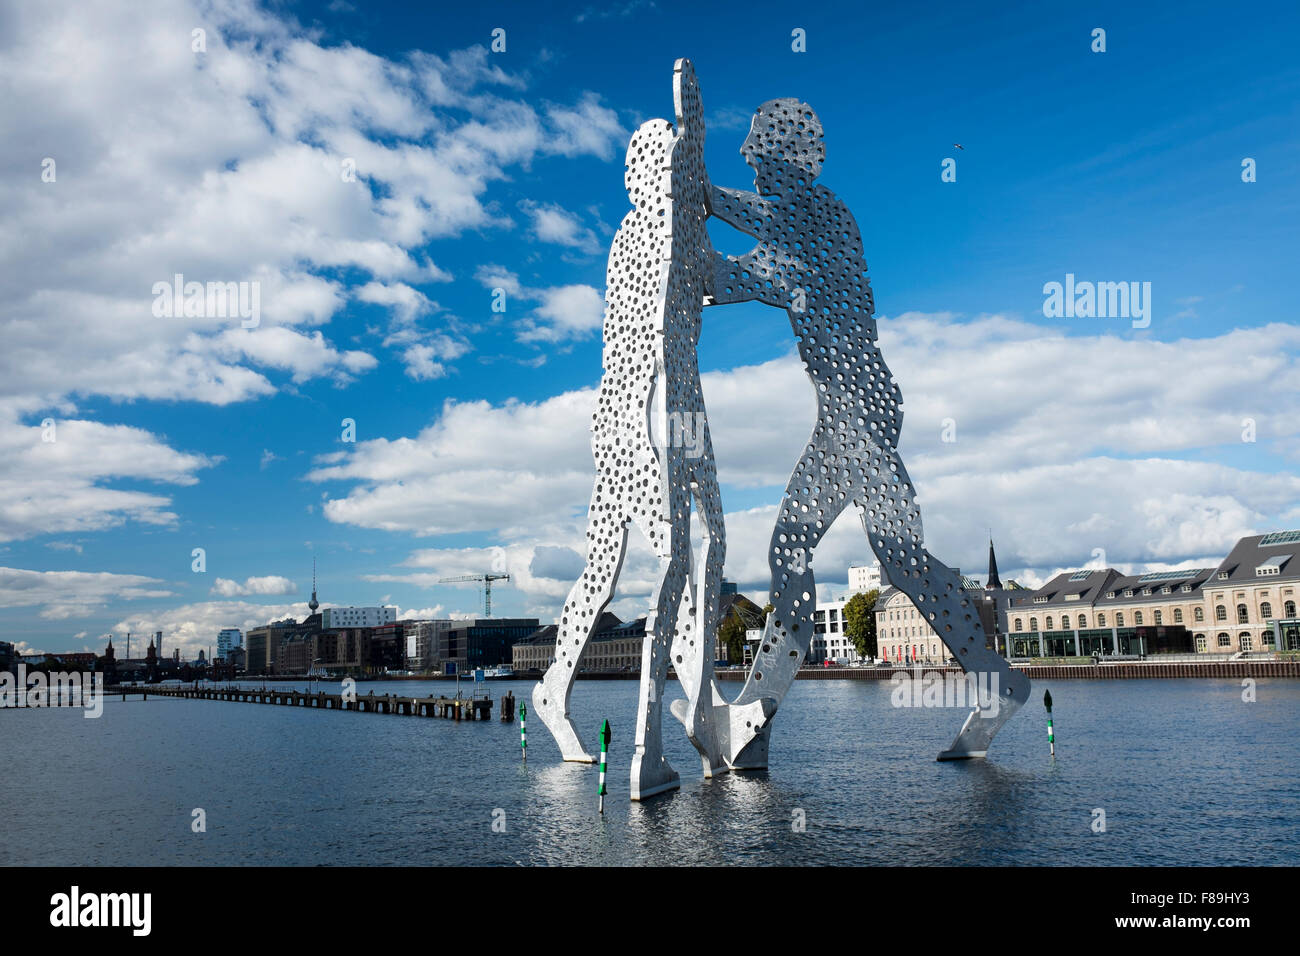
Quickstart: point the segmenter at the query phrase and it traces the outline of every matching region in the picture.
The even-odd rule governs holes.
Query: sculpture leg
[[[689,523],[682,529],[665,521],[645,530],[660,554],[660,575],[646,623],[646,638],[643,644],[642,666],[634,753],[631,768],[630,797],[634,800],[641,800],[656,794],[679,788],[679,777],[662,753],[662,717],[664,689],[678,610],[686,584],[689,568]],[[678,489],[670,484],[670,490],[675,506],[679,497]],[[672,508],[674,516],[689,515],[689,510]],[[684,498],[686,493],[682,488],[680,497]]]
[[[704,776],[708,778],[728,770],[726,756],[734,705],[727,702],[717,685],[713,667],[717,654],[717,633],[722,575],[725,556],[725,533],[720,495],[709,449],[706,453],[707,467],[699,469],[693,487],[703,532],[702,558],[693,570],[698,581],[687,592],[699,597],[687,618],[687,608],[683,607],[672,653],[673,663],[686,699],[673,701],[672,712],[685,726],[688,737],[701,755]],[[761,702],[755,701],[742,708],[742,719],[760,723],[764,716]]]
[[[940,760],[984,757],[995,735],[1027,700],[1031,684],[1025,673],[1013,669],[1001,655],[986,646],[986,636],[973,598],[962,589],[959,575],[924,550],[920,516],[914,501],[914,491],[902,462],[892,448],[879,447],[877,473],[890,478],[868,486],[858,503],[864,508],[862,519],[872,547],[891,585],[903,591],[939,636],[964,672],[974,674],[980,697],[950,747],[938,755]]]
[[[627,523],[611,511],[599,510],[593,505],[591,523],[588,530],[589,546],[588,563],[582,575],[569,593],[557,631],[556,657],[532,692],[534,715],[541,719],[556,741],[565,761],[594,763],[597,759],[588,752],[570,718],[569,701],[580,657],[591,637],[594,627],[610,600],[621,568],[627,540]]]
[[[769,599],[772,605],[749,677],[737,698],[730,720],[728,762],[733,769],[764,769],[767,765],[771,720],[795,678],[809,650],[814,633],[815,581],[811,563],[814,549],[849,500],[846,492],[829,490],[832,485],[844,488],[848,475],[825,475],[827,438],[819,424],[791,475],[768,548],[772,584]],[[762,721],[738,708],[755,703],[761,705]]]

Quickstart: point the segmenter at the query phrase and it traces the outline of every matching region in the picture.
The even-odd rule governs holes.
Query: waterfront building
[[[438,669],[445,671],[447,663],[455,663],[462,673],[468,673],[472,668],[491,667],[513,663],[513,645],[535,633],[539,624],[538,619],[480,618],[452,622],[452,626],[437,633],[435,656]]]
[[[351,607],[326,607],[321,613],[321,628],[328,629],[363,627],[377,627],[395,622],[397,608],[389,606]]]
[[[886,587],[879,595],[875,610],[876,617],[878,657],[899,663],[944,664],[949,658],[948,650],[926,617],[918,610],[905,593],[892,587]],[[986,599],[985,587],[973,578],[961,576],[963,590],[978,613],[986,633],[986,643],[991,647],[994,631],[995,602]]]
[[[278,662],[281,645],[300,627],[293,618],[289,618],[249,630],[246,636],[246,671],[251,676],[269,675],[275,673],[275,666]]]
[[[1227,654],[1258,651],[1300,650],[1300,618],[1296,617],[1300,587],[1300,531],[1283,531],[1242,537],[1217,566],[1126,575],[1112,568],[1064,571],[1040,588],[1016,597],[1008,609],[1009,635],[1017,656],[1054,656],[1073,653],[1141,654],[1180,651]]]
[[[224,628],[218,634],[216,659],[224,660],[232,649],[241,645],[242,641],[242,632],[237,628]]]
[[[860,657],[854,645],[845,632],[844,608],[851,598],[860,593],[864,594],[874,590],[880,592],[887,583],[883,577],[879,565],[852,565],[848,570],[848,592],[835,600],[818,602],[814,617],[814,634],[807,658],[808,663],[821,664],[827,661],[849,664],[858,661]]]
[[[439,635],[453,626],[455,622],[449,619],[444,620],[430,620],[407,622],[407,664],[409,669],[422,670],[434,669]]]
[[[578,662],[579,671],[604,672],[640,671],[645,632],[645,617],[624,623],[613,613],[605,611],[597,622],[592,635]],[[512,649],[512,666],[516,672],[531,670],[543,671],[554,661],[558,627],[553,624],[538,629],[515,644]]]
[[[388,671],[404,669],[406,657],[406,643],[405,636],[406,628],[410,622],[404,621],[393,621],[389,623],[367,629],[365,663],[370,673],[380,674]]]
[[[854,646],[845,633],[844,608],[851,596],[841,596],[838,600],[827,602],[818,602],[814,615],[814,634],[807,659],[809,663],[820,664],[827,660],[842,663],[852,663],[859,657]]]

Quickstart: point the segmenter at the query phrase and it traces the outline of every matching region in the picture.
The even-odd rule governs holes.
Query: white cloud
[[[99,531],[118,526],[129,520],[162,527],[176,523],[176,515],[170,510],[171,498],[161,494],[108,487],[109,482],[138,480],[184,485],[194,485],[199,471],[216,463],[211,457],[177,451],[142,429],[75,419],[54,419],[52,427],[23,425],[0,409],[0,541],[25,538],[44,533]]]
[[[290,617],[301,620],[310,612],[306,603],[261,605],[242,601],[211,601],[184,605],[159,611],[142,612],[122,618],[112,628],[113,635],[123,635],[128,631],[137,634],[150,634],[162,630],[166,649],[180,647],[183,659],[194,659],[200,649],[206,650],[210,645],[215,647],[220,629],[232,627],[245,632],[252,628]]]
[[[242,584],[234,580],[217,577],[210,593],[224,597],[231,597],[261,595],[286,595],[295,593],[298,589],[296,584],[285,577],[272,575],[259,577],[248,577]]]
[[[156,586],[164,582],[147,576],[105,572],[45,571],[0,567],[0,607],[41,606],[39,617],[49,620],[60,620],[90,616],[113,600],[133,600],[169,597],[173,592]]]
[[[520,208],[529,217],[533,233],[538,240],[573,248],[587,254],[595,254],[603,251],[603,245],[591,229],[583,226],[579,218],[558,204],[524,200],[519,203]]]
[[[518,321],[518,338],[521,342],[558,344],[589,337],[602,329],[604,314],[604,295],[600,290],[586,284],[572,284],[554,287],[530,288],[523,286],[517,275],[498,265],[492,264],[481,267],[476,273],[476,278],[485,288],[505,290],[508,299],[515,298],[538,303],[532,312]]]
[[[200,4],[183,0],[120,0],[67,12],[65,3],[17,5],[6,12],[7,45],[0,72],[11,105],[0,116],[0,139],[34,144],[37,160],[11,151],[0,165],[0,201],[8,227],[0,241],[0,277],[9,293],[0,304],[0,401],[19,411],[36,411],[78,395],[229,403],[274,392],[272,373],[283,372],[296,382],[323,375],[344,381],[376,365],[366,352],[339,349],[309,327],[325,325],[348,302],[345,287],[326,275],[349,269],[371,279],[359,298],[389,306],[400,323],[422,307],[412,282],[445,281],[447,273],[415,251],[431,240],[510,222],[489,210],[488,185],[540,155],[609,157],[621,132],[615,114],[587,93],[575,104],[537,107],[517,98],[525,82],[499,68],[481,46],[439,57],[419,51],[391,60],[350,45],[326,46],[296,24],[252,3]],[[151,289],[181,272],[188,281],[260,282],[262,320],[256,329],[241,329],[237,318],[154,318]],[[207,30],[207,52],[192,52],[190,31],[198,23]],[[41,156],[56,160],[56,181],[41,182]]]
[[[417,381],[429,380],[443,377],[448,372],[443,362],[456,359],[467,352],[470,348],[469,344],[463,340],[447,336],[439,335],[432,337],[429,341],[409,346],[403,353],[403,363],[408,376]]]
[[[957,323],[952,317],[909,314],[881,322],[881,342],[906,399],[903,457],[919,493],[928,545],[946,563],[983,575],[989,529],[997,541],[1003,574],[1031,582],[1057,568],[1081,566],[1102,546],[1111,564],[1177,564],[1223,554],[1238,536],[1300,520],[1300,479],[1232,456],[1268,452],[1241,442],[1241,417],[1255,417],[1261,439],[1293,441],[1300,428],[1299,329],[1279,325],[1172,343],[1104,335],[1066,337],[1047,329],[995,316]],[[557,547],[584,554],[585,511],[593,473],[588,435],[595,391],[578,390],[533,403],[447,403],[436,420],[413,438],[377,439],[319,462],[310,480],[353,482],[350,492],[328,497],[324,511],[331,521],[424,535],[490,533],[503,542],[501,549],[423,549],[406,563],[428,569],[375,577],[430,588],[441,575],[484,570],[498,560],[535,610],[553,612],[572,582],[540,573]],[[704,374],[703,383],[726,502],[765,488],[772,503],[727,513],[728,577],[752,591],[766,589],[766,551],[779,494],[816,415],[812,389],[795,355],[754,366]],[[843,588],[846,566],[872,558],[854,508],[831,529],[813,562],[824,584]],[[634,544],[625,568],[624,593],[648,594],[653,568]],[[955,418],[957,442],[942,442],[943,418]],[[1226,462],[1205,460],[1209,448],[1219,449]]]
[[[415,620],[438,619],[445,619],[443,606],[441,604],[429,607],[418,609],[399,609],[397,620]]]

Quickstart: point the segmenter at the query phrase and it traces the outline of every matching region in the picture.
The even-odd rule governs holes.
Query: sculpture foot
[[[731,770],[757,770],[768,769],[768,743],[770,731],[770,720],[776,711],[776,702],[770,698],[761,698],[744,705],[727,705],[730,714],[722,716],[729,718],[730,740],[726,761]]]
[[[555,692],[553,688],[547,688],[544,680],[534,687],[532,695],[533,707],[533,714],[540,718],[560,748],[563,760],[572,762],[595,763],[596,759],[588,753],[582,743],[572,722],[564,712],[561,694]]]
[[[664,757],[649,755],[637,751],[632,760],[630,798],[636,802],[655,795],[680,788],[680,777]]]
[[[1030,682],[1022,672],[1009,671],[997,700],[990,706],[977,707],[972,710],[949,748],[939,754],[936,760],[943,761],[981,758],[985,757],[994,737],[1004,724],[1008,722],[1028,698]]]
[[[691,713],[689,701],[682,699],[672,701],[668,710],[685,727],[688,739],[701,756],[703,777],[710,778],[729,771],[713,727],[701,726],[698,711]]]

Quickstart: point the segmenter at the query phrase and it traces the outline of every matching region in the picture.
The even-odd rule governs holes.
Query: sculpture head
[[[633,134],[627,148],[625,164],[625,185],[628,195],[634,206],[638,206],[648,198],[665,196],[669,191],[671,180],[671,156],[675,138],[672,125],[663,119],[654,119],[641,124]]]
[[[767,101],[758,107],[752,120],[750,131],[740,150],[746,162],[755,172],[755,184],[761,192],[774,192],[779,184],[798,177],[809,183],[819,174],[825,158],[825,151],[822,125],[810,105],[795,98],[781,98]]]

